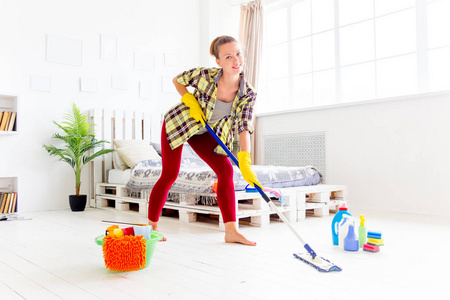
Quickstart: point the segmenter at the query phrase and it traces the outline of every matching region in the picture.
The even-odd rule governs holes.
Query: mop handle
[[[254,184],[255,187],[260,194],[263,198],[269,205],[273,211],[275,211],[278,215],[294,234],[297,238],[308,251],[312,254],[311,252],[314,252],[298,233],[292,225],[288,220],[279,210],[271,200],[266,194],[258,185]],[[207,130],[214,138],[239,168],[239,163],[237,159],[217,135],[209,125],[205,121],[205,127]],[[313,256],[315,258],[315,252]]]
[[[148,224],[134,223],[123,222],[115,221],[102,220],[102,223],[116,224],[121,225],[127,225],[144,226],[148,226]]]
[[[205,122],[205,127],[207,130],[213,137],[218,143],[222,148],[229,156],[238,167],[239,167],[239,163],[238,160],[228,148],[217,135],[209,125],[209,124]]]

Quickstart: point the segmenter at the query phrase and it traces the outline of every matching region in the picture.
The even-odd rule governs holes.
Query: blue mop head
[[[299,253],[297,254],[293,253],[294,257],[310,265],[318,270],[318,271],[323,272],[341,271],[343,270],[339,267],[335,265],[328,260],[323,258],[324,257],[315,256],[314,258],[307,252],[305,253]]]

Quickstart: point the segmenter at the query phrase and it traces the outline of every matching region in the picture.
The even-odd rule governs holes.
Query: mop
[[[254,186],[273,211],[275,211],[278,215],[289,228],[301,243],[306,250],[306,252],[300,253],[293,253],[294,257],[310,265],[318,270],[322,272],[341,271],[342,269],[326,259],[317,255],[314,251],[303,239],[300,235],[294,228],[284,215],[280,212],[273,202],[259,186],[255,184]],[[216,134],[210,126],[206,122],[202,122],[204,126],[238,167],[239,167],[239,163],[236,158],[222,141]]]

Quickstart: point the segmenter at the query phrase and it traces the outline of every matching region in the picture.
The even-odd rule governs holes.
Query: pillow
[[[113,161],[114,169],[117,169],[122,170],[122,163],[119,155],[117,151],[113,151],[115,152],[112,152],[112,157]]]
[[[139,162],[144,160],[155,159],[160,159],[160,157],[154,148],[151,146],[149,141],[143,140],[114,140],[114,144],[119,155],[122,170],[133,167]]]
[[[150,145],[150,141],[148,140],[129,139],[120,140],[118,139],[114,139],[113,141],[116,148],[127,147],[138,147],[142,145]]]
[[[151,144],[160,156],[161,156],[161,144],[159,143],[153,142],[149,143]]]
[[[182,153],[182,158],[200,158],[197,154],[188,143],[184,143]]]
[[[117,155],[116,157],[113,157],[113,159],[116,158],[116,160],[114,160],[114,164],[118,166],[114,168],[124,170],[128,168],[128,166],[123,159],[119,152],[117,152],[117,149],[120,147],[124,148],[127,147],[139,146],[138,142],[134,142],[137,140],[113,140],[113,141],[115,148],[116,151],[114,153],[118,154]]]

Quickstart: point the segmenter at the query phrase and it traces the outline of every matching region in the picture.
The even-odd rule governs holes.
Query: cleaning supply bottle
[[[355,225],[353,224],[349,224],[348,229],[348,233],[343,242],[344,244],[344,250],[349,251],[358,251],[359,249],[359,243],[358,238],[355,233]]]
[[[332,231],[332,240],[334,245],[338,245],[338,226],[340,222],[342,219],[343,215],[347,215],[351,216],[351,215],[348,211],[347,205],[345,201],[344,201],[340,204],[339,209],[339,210],[334,217],[332,221],[331,227]]]
[[[343,215],[343,217],[340,223],[339,222],[338,233],[338,242],[339,248],[344,249],[344,239],[347,237],[349,229],[350,224],[352,224],[354,226],[355,223],[353,217],[352,217],[348,215]]]
[[[366,242],[367,240],[367,230],[365,226],[365,219],[364,215],[360,215],[360,219],[359,234],[359,246],[361,249]]]

